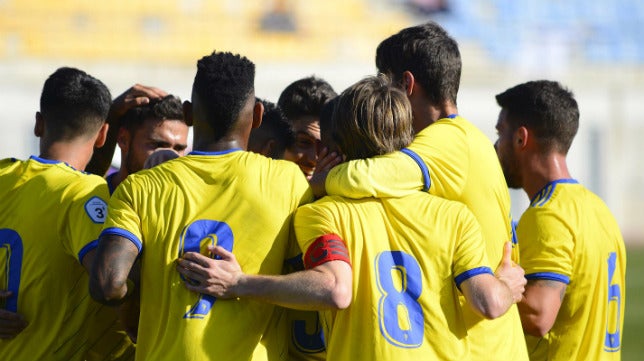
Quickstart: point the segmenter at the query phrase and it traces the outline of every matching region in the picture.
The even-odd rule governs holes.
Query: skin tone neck
[[[556,151],[544,152],[533,133],[525,127],[519,127],[515,133],[513,142],[516,149],[515,153],[519,156],[518,163],[520,166],[520,174],[522,182],[522,188],[531,199],[547,184],[555,180],[572,178],[567,166],[566,155]]]
[[[571,178],[566,161],[566,156],[558,153],[545,154],[547,155],[535,154],[530,155],[527,160],[527,165],[522,170],[523,188],[526,193],[531,199],[547,184],[555,180]]]
[[[97,134],[91,137],[77,137],[70,141],[64,141],[50,140],[46,133],[44,124],[45,120],[39,111],[36,115],[36,123],[34,131],[35,135],[40,138],[40,158],[56,161],[65,162],[77,170],[84,171],[91,158],[95,146],[100,147],[104,144],[108,126],[107,124],[103,124]]]
[[[194,103],[184,102],[184,112],[187,119],[192,119],[194,128],[194,143],[193,148],[198,151],[213,152],[228,150],[238,148],[246,151],[251,130],[260,126],[264,109],[260,101],[256,103],[254,93],[249,96],[241,110],[237,119],[227,134],[219,138],[215,137],[216,132],[205,119],[208,119],[200,105],[200,101],[197,95],[193,93],[192,98]]]
[[[408,71],[403,72],[403,82],[407,96],[411,104],[413,116],[413,123],[414,131],[418,132],[440,119],[445,118],[452,114],[458,114],[457,106],[451,102],[446,102],[439,104],[433,103],[429,98],[420,84],[416,82],[414,75]]]

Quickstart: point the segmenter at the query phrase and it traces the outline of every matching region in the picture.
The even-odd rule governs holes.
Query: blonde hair
[[[334,110],[331,123],[331,130],[333,140],[348,160],[368,158],[373,156],[385,154],[399,150],[409,145],[413,139],[412,115],[411,106],[405,93],[393,85],[390,79],[382,74],[378,76],[370,76],[356,83],[347,89],[340,95]]]

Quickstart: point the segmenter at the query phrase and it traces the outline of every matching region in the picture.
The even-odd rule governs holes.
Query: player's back
[[[421,156],[429,168],[431,179],[430,193],[445,198],[462,202],[472,211],[481,227],[489,260],[494,266],[502,259],[504,242],[513,240],[512,234],[509,192],[496,152],[489,138],[470,122],[459,115],[441,119],[419,132],[409,148]],[[477,360],[494,360],[498,355],[515,360],[527,360],[527,351],[523,341],[521,324],[517,308],[514,304],[505,315],[495,320],[486,320],[472,311],[469,307],[464,307],[464,315],[473,341],[472,348]],[[514,261],[519,262],[518,247],[514,245]]]
[[[114,223],[105,226],[117,226],[135,234],[142,244],[141,312],[136,359],[172,360],[206,360],[222,358],[229,360],[248,360],[269,321],[273,306],[247,300],[217,300],[188,291],[175,268],[175,260],[187,251],[204,251],[208,244],[217,244],[233,252],[245,273],[277,274],[281,272],[289,240],[291,215],[299,205],[312,200],[312,194],[306,180],[297,166],[289,162],[272,160],[252,153],[237,150],[211,153],[196,152],[130,176],[115,192],[109,207]]]
[[[620,230],[611,212],[601,199],[574,180],[561,180],[549,184],[535,197],[519,222],[518,231],[519,240],[526,251],[522,264],[528,279],[535,274],[567,278],[569,282],[557,319],[545,340],[527,336],[529,350],[535,348],[537,353],[545,353],[548,360],[620,360],[621,338],[624,313],[626,254]],[[528,233],[539,234],[539,238],[549,241],[546,245],[523,242]],[[547,259],[536,257],[544,246],[558,255]]]
[[[4,308],[22,314],[29,324],[15,339],[0,341],[0,360],[79,360],[86,347],[84,324],[88,312],[99,306],[89,298],[87,273],[80,262],[88,244],[97,238],[106,214],[107,186],[102,178],[80,172],[63,163],[33,157],[26,161],[7,159],[0,162],[0,240],[2,256],[0,256],[0,275],[5,289],[13,291],[13,296],[6,300]]]
[[[321,234],[336,233],[346,242],[353,268],[353,302],[346,310],[322,312],[322,321],[327,342],[327,357],[331,360],[418,360],[425,359],[458,360],[468,359],[466,333],[455,280],[489,266],[482,245],[480,229],[470,211],[462,204],[432,196],[423,191],[401,198],[351,200],[335,196],[326,197],[312,204],[301,207],[295,216],[295,231],[304,250]]]

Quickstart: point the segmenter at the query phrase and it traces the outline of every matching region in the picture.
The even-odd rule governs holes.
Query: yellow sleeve
[[[567,226],[554,214],[548,210],[542,209],[530,208],[522,216],[517,227],[517,235],[521,252],[521,266],[525,269],[526,279],[552,279],[568,283],[572,274],[574,253],[575,246],[573,236]]]
[[[484,268],[492,272],[494,271],[489,262],[485,249],[481,229],[473,214],[464,205],[460,210],[457,219],[461,225],[457,228],[456,243],[454,251],[454,257],[453,272],[456,278],[481,273]]]
[[[66,214],[64,237],[68,242],[69,251],[76,256],[78,260],[82,262],[82,259],[85,254],[96,246],[96,241],[100,233],[107,216],[107,201],[109,198],[109,193],[107,185],[103,179],[97,176],[89,176],[78,182],[72,190],[67,193],[73,194],[69,210]]]
[[[336,166],[328,174],[325,185],[327,194],[336,195],[357,199],[369,197],[401,197],[422,189],[424,185],[423,174],[418,164],[409,156],[401,152],[395,152],[389,154],[368,159],[354,160]]]
[[[134,243],[141,252],[143,240],[141,226],[141,219],[136,208],[136,201],[137,199],[133,180],[135,177],[130,176],[122,183],[121,183],[112,196],[108,204],[108,216],[103,229],[102,233],[116,234],[127,238]]]

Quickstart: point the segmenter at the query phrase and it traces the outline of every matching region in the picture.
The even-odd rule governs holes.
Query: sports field
[[[622,358],[623,361],[640,361],[644,360],[644,245],[637,247],[630,247],[627,249],[626,308],[624,327]]]

